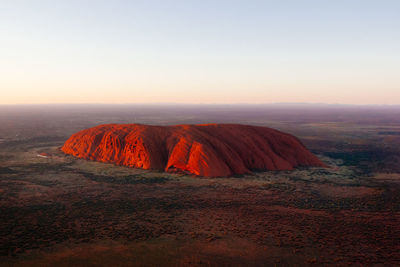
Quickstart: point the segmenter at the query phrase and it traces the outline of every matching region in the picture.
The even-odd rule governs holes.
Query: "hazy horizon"
[[[283,102],[261,103],[208,103],[170,102],[150,102],[136,103],[132,102],[122,103],[95,103],[97,102],[89,103],[74,103],[64,102],[58,103],[52,102],[54,103],[26,103],[4,104],[0,103],[0,107],[2,106],[6,106],[10,107],[15,106],[239,106],[237,107],[244,106],[283,106],[306,107],[371,107],[393,107],[395,108],[400,107],[400,104],[347,104],[339,103],[297,102]]]

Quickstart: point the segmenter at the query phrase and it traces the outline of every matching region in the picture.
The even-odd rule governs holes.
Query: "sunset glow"
[[[364,0],[312,1],[97,1],[11,1],[2,1],[0,11],[0,73],[0,104],[55,103],[258,103],[291,102],[362,104],[400,104],[400,1],[379,1]]]

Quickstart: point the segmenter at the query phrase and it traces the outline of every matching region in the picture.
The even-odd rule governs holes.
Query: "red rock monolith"
[[[173,126],[156,126],[136,124],[107,124],[80,131],[69,138],[61,149],[65,153],[76,157],[138,168],[160,170],[168,172],[182,172],[194,174],[199,176],[216,177],[224,177],[236,174],[245,174],[254,171],[277,170],[291,170],[298,166],[326,166],[314,155],[294,136],[266,127],[232,124],[177,125]]]

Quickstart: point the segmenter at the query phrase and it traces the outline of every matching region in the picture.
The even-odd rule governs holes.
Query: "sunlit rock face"
[[[138,168],[158,170],[169,172],[180,172],[209,177],[224,177],[236,174],[245,174],[254,171],[277,170],[291,170],[297,166],[325,166],[318,158],[309,151],[305,147],[296,137],[270,128],[235,124],[178,125],[174,126],[156,126],[136,124],[107,124],[80,131],[69,138],[61,149],[65,153],[81,158]]]

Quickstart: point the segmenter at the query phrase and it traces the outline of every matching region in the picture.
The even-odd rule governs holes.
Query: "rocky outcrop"
[[[230,124],[183,125],[169,126],[155,126],[136,124],[108,124],[80,131],[69,138],[61,149],[65,153],[81,158],[127,166],[146,169],[163,170],[167,172],[184,172],[206,177],[221,177],[249,173],[253,171],[278,170],[290,170],[297,166],[325,166],[322,162],[314,155],[294,136],[270,128],[244,125]]]

